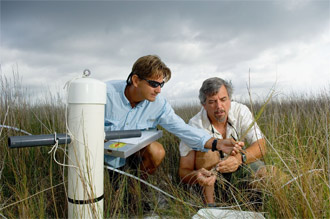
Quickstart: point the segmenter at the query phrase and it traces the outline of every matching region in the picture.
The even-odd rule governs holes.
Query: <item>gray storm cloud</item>
[[[296,60],[302,50],[301,46],[311,45],[323,39],[324,45],[329,46],[329,1],[323,1],[272,1],[168,1],[151,2],[147,1],[68,1],[32,1],[1,1],[1,63],[2,73],[9,74],[13,65],[18,66],[26,84],[35,86],[38,81],[44,84],[61,83],[87,67],[91,68],[95,77],[101,80],[120,79],[126,78],[134,61],[140,56],[148,54],[158,54],[173,71],[173,78],[164,89],[164,93],[172,99],[187,97],[195,94],[203,80],[214,75],[231,79],[237,87],[237,92],[244,92],[249,69],[255,74],[256,87],[266,88],[276,80],[275,65],[295,67]],[[325,59],[325,54],[319,53],[320,59]],[[290,74],[297,74],[298,69],[293,69]],[[181,90],[181,92],[170,92],[170,90]],[[315,51],[314,47],[310,46],[311,50]]]

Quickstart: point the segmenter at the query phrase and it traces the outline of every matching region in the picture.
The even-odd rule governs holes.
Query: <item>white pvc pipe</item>
[[[69,146],[68,190],[68,218],[103,218],[104,172],[103,170],[104,164],[104,106],[106,102],[106,84],[97,80],[85,77],[75,80],[70,83],[68,92],[68,127],[71,135],[72,141]]]

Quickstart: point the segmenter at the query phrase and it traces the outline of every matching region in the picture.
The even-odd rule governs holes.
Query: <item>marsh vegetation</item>
[[[264,212],[266,217],[275,218],[330,218],[330,175],[329,164],[330,98],[329,90],[316,95],[300,95],[294,94],[284,97],[278,96],[268,103],[258,121],[259,125],[267,138],[268,153],[264,160],[266,164],[273,165],[288,177],[284,179],[272,178],[267,180],[263,185],[262,205],[258,207],[258,211]],[[67,177],[67,170],[55,163],[52,156],[48,153],[51,147],[37,147],[31,148],[9,149],[7,141],[8,136],[25,134],[14,130],[0,127],[0,217],[9,218],[62,218],[67,216],[67,198],[65,189]],[[106,169],[104,184],[105,188],[104,217],[122,217],[127,218],[135,216],[157,215],[184,218],[193,216],[203,204],[202,197],[180,182],[178,174],[179,158],[179,139],[164,130],[164,134],[160,141],[164,146],[167,153],[164,161],[156,174],[149,177],[147,181],[182,201],[174,200],[132,178],[122,175],[110,176]],[[61,99],[46,92],[45,98],[31,103],[28,90],[21,86],[19,76],[11,82],[0,75],[0,123],[22,129],[33,134],[65,133],[65,105]],[[238,210],[256,210],[246,197],[245,191],[237,190],[232,194],[240,205],[232,208]],[[196,105],[176,107],[176,112],[186,121],[200,110],[200,106]],[[255,115],[264,103],[260,102],[246,103],[252,110]],[[56,158],[63,162],[64,154],[62,150],[57,150]],[[231,206],[237,204],[231,201],[221,200],[221,206]],[[126,173],[134,173],[131,169],[125,168]]]

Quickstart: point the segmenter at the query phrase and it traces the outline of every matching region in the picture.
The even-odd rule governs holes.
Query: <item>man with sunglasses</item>
[[[263,162],[259,160],[264,155],[266,150],[264,137],[257,124],[255,123],[251,112],[245,105],[231,101],[231,98],[233,89],[231,83],[219,78],[215,77],[204,81],[199,92],[199,98],[202,105],[202,110],[190,120],[189,124],[197,128],[202,128],[214,137],[218,139],[231,138],[235,140],[244,141],[250,145],[245,150],[235,155],[227,155],[222,152],[215,149],[207,152],[194,151],[186,142],[181,141],[180,146],[180,163],[179,174],[183,182],[190,184],[198,184],[202,187],[205,203],[211,206],[215,206],[214,191],[217,177],[222,177],[222,181],[228,180],[232,184],[235,176],[238,180],[248,180],[256,176],[263,176],[265,173],[265,166]]]
[[[163,86],[171,77],[171,71],[161,60],[158,56],[152,55],[147,55],[139,58],[134,64],[131,72],[126,81],[111,81],[107,82],[107,101],[105,109],[105,131],[124,130],[129,130],[136,129],[145,130],[155,128],[159,125],[174,134],[193,148],[197,150],[211,149],[213,144],[213,148],[220,149],[228,153],[237,154],[242,146],[229,139],[225,139],[221,141],[217,141],[209,134],[203,130],[192,127],[187,124],[178,116],[174,112],[170,105],[160,93]],[[140,159],[140,170],[147,175],[153,173],[164,159],[165,151],[162,145],[158,142],[153,142],[134,155]],[[106,155],[104,161],[112,166],[120,167],[125,165],[126,160],[122,158],[116,158]]]

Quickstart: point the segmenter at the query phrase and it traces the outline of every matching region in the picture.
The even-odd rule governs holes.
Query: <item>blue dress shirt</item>
[[[110,81],[106,83],[107,87],[107,100],[105,108],[105,131],[126,130],[138,129],[143,130],[151,129],[155,128],[159,125],[178,137],[184,142],[192,147],[194,150],[205,151],[204,147],[205,143],[212,137],[203,129],[198,129],[187,124],[178,116],[175,113],[171,106],[162,95],[158,94],[155,101],[151,102],[147,100],[142,101],[133,108],[124,93],[126,85],[126,81]],[[118,167],[125,165],[125,159],[121,158],[120,160],[107,155],[105,157],[105,161],[113,166]]]

